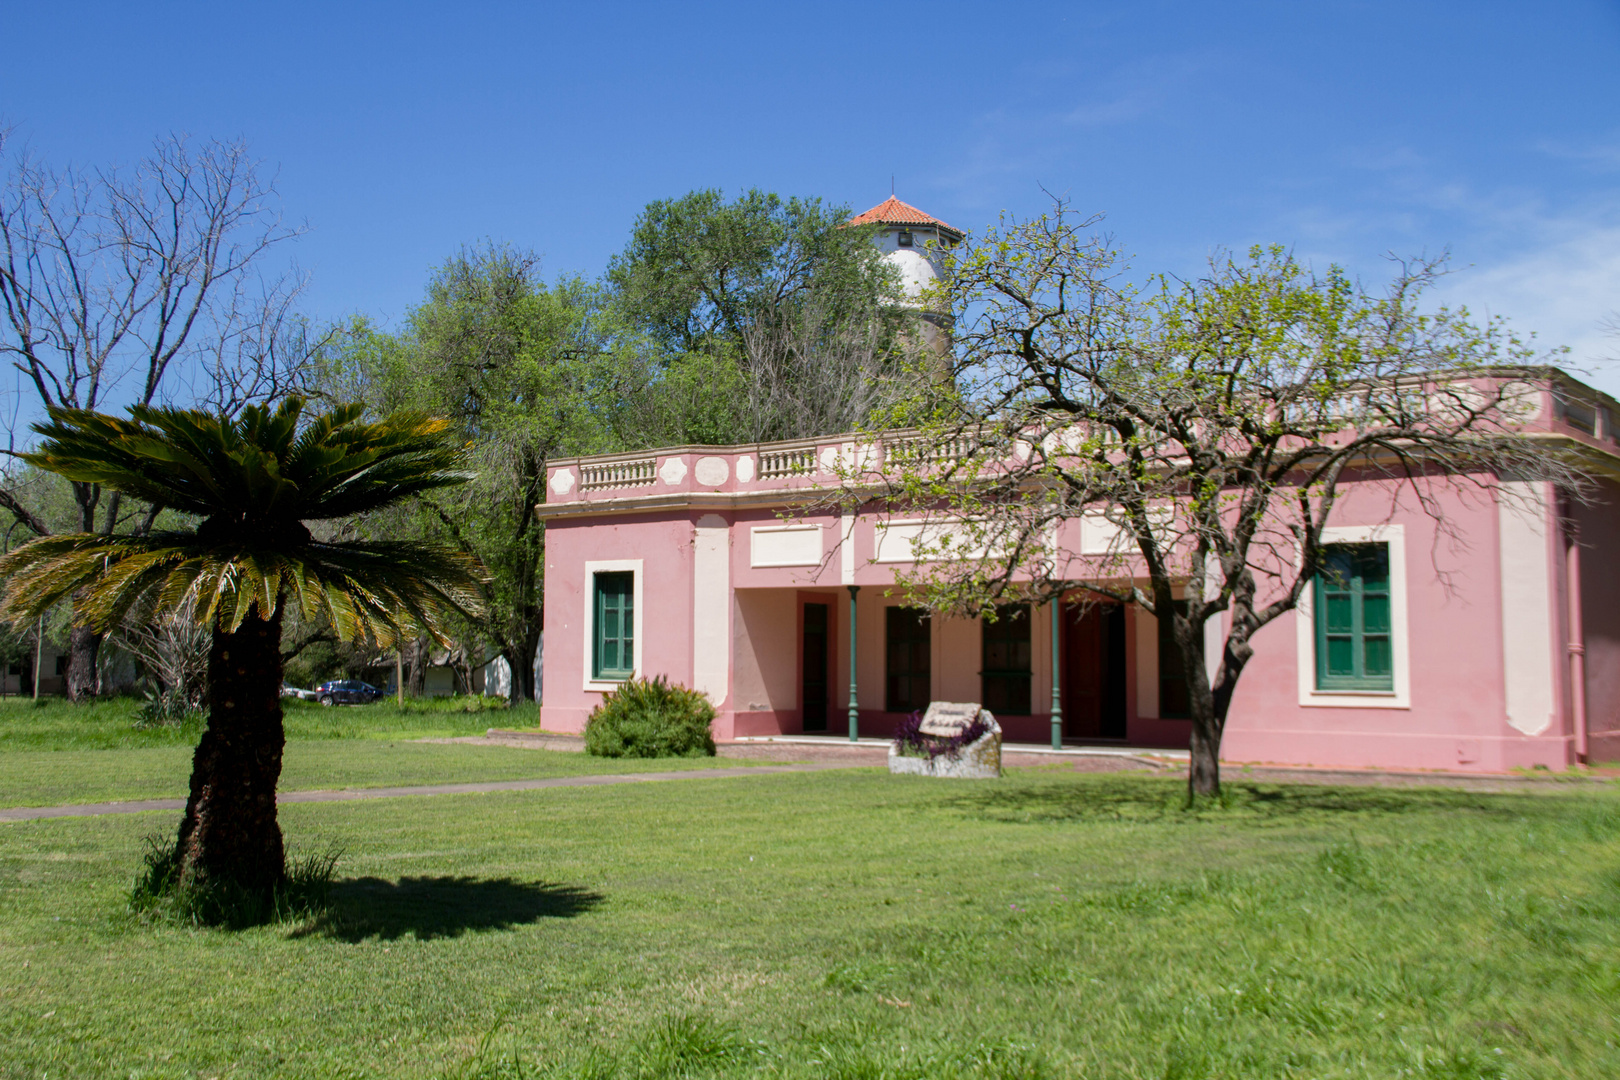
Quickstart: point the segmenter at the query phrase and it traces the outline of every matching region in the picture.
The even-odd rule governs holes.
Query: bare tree
[[[740,441],[796,439],[855,429],[918,395],[931,372],[921,355],[926,349],[920,330],[910,325],[918,316],[892,303],[854,307],[813,289],[799,303],[766,312],[741,332],[747,361],[742,387]]]
[[[42,416],[46,406],[91,410],[163,400],[177,378],[208,404],[228,411],[286,389],[308,337],[289,313],[301,283],[293,276],[261,278],[257,270],[271,249],[300,231],[283,225],[276,191],[242,143],[213,141],[194,146],[181,136],[157,140],[151,154],[129,171],[51,169],[24,153],[13,159],[0,196],[0,352],[28,386],[24,419]],[[75,531],[110,533],[134,514],[136,528],[149,527],[156,508],[124,506],[117,492],[105,494],[99,484],[74,482]],[[78,700],[96,692],[100,634],[76,625],[69,635],[68,697]],[[46,519],[8,479],[0,474],[0,507],[39,536],[51,531]],[[14,422],[3,451],[13,459],[27,449]]]
[[[1426,310],[1421,298],[1444,266],[1433,259],[1399,264],[1387,288],[1372,295],[1337,269],[1313,275],[1281,248],[1254,249],[1246,259],[1219,254],[1201,280],[1158,279],[1140,291],[1123,282],[1124,267],[1109,240],[1059,202],[1053,214],[1008,225],[948,256],[943,300],[956,317],[956,383],[918,410],[934,418],[913,436],[894,441],[865,496],[933,516],[909,584],[936,609],[976,614],[1005,599],[1058,600],[1076,588],[1170,622],[1187,684],[1192,719],[1190,795],[1217,794],[1219,748],[1234,692],[1260,629],[1297,606],[1307,586],[1337,558],[1322,539],[1336,501],[1351,483],[1419,505],[1445,528],[1443,489],[1459,485],[1504,498],[1522,481],[1544,481],[1579,492],[1586,477],[1569,447],[1527,431],[1552,377],[1534,352],[1498,321],[1476,326],[1464,311]],[[1205,625],[1222,612],[1228,616],[1219,655],[1205,668]],[[1077,543],[1087,519],[1094,535],[1113,536],[1114,546]]]

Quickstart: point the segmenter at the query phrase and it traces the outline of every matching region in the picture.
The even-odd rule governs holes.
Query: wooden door
[[[1078,739],[1121,739],[1125,737],[1125,640],[1123,607],[1115,603],[1064,607],[1062,652],[1062,695],[1065,737]]]

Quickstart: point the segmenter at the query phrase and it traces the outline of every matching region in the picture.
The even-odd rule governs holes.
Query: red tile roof
[[[941,231],[960,238],[964,235],[960,230],[892,196],[886,201],[852,218],[848,223],[852,225],[877,224],[925,225],[938,227]]]

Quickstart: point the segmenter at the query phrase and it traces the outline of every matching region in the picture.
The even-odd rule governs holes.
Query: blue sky
[[[311,277],[306,307],[320,319],[361,312],[391,323],[419,299],[429,269],[461,245],[493,237],[538,251],[549,273],[599,274],[646,202],[704,186],[815,195],[862,210],[888,196],[891,175],[901,197],[966,230],[1045,207],[1043,187],[1099,212],[1142,270],[1193,273],[1212,248],[1280,241],[1319,265],[1337,261],[1374,280],[1386,272],[1382,255],[1452,250],[1457,268],[1443,292],[1575,350],[1572,366],[1597,369],[1592,381],[1620,394],[1620,365],[1597,363],[1620,346],[1599,324],[1620,307],[1620,2],[1117,3],[737,4],[28,4],[6,4],[0,117],[32,151],[57,163],[103,164],[134,160],[159,132],[242,138],[277,171],[288,215],[311,226],[294,255]]]

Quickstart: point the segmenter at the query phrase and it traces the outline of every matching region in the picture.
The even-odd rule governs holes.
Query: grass
[[[283,699],[284,721],[288,740],[387,739],[481,735],[490,727],[521,729],[536,726],[537,713],[531,705],[498,710],[480,707],[478,698],[447,698],[408,702],[402,707],[389,700],[362,707],[324,707],[295,699]],[[8,698],[0,700],[0,753],[25,750],[45,751],[193,746],[202,731],[200,722],[182,727],[136,727],[134,723],[140,700],[116,698],[75,706],[59,698]]]
[[[1547,1078],[1620,1076],[1620,794],[1610,785],[1564,785],[1511,794],[1233,784],[1227,808],[1183,813],[1175,780],[1039,769],[981,785],[892,776],[872,770],[288,807],[282,820],[296,851],[344,850],[328,915],[234,934],[144,924],[125,905],[147,831],[171,824],[167,815],[51,820],[0,827],[0,1076],[275,1077],[1116,1077],[1120,1078],[1341,1077]]]
[[[409,741],[423,737],[481,734],[490,726],[506,726],[518,711],[453,712],[449,702],[402,709],[391,704],[327,709],[307,702],[287,704],[287,736],[281,790],[453,783],[744,765],[749,763],[711,758],[652,761],[606,760],[579,753]],[[192,751],[201,729],[135,729],[132,722],[137,702],[102,702],[80,708],[54,701],[40,708],[14,700],[0,706],[0,807],[185,797]]]

